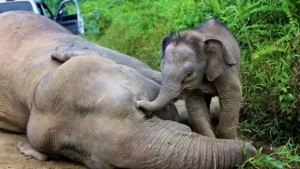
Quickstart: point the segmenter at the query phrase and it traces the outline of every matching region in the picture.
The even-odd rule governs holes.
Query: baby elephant
[[[212,138],[218,137],[220,138],[237,139],[236,129],[239,117],[239,111],[241,106],[242,94],[242,89],[239,77],[240,63],[240,51],[239,46],[235,38],[225,26],[215,19],[211,19],[194,29],[184,31],[166,36],[162,42],[162,60],[161,64],[162,82],[162,86],[158,96],[154,101],[143,100],[137,101],[137,106],[146,110],[151,111],[157,110],[165,105],[181,94],[183,95],[186,103],[186,107],[193,127],[196,132]],[[213,96],[219,96],[220,108],[219,123],[216,129],[216,136],[211,127],[208,107]]]

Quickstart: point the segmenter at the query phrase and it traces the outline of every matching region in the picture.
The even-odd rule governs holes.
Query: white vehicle
[[[8,11],[18,10],[29,11],[42,15],[58,23],[66,28],[75,34],[83,34],[84,32],[83,20],[81,15],[79,6],[77,0],[65,0],[61,2],[55,14],[53,16],[53,14],[46,4],[41,0],[0,0],[0,13],[2,13]]]

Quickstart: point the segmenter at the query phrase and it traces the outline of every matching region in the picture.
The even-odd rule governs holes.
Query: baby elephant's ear
[[[161,45],[162,49],[162,51],[161,55],[162,59],[163,59],[165,55],[165,51],[167,46],[171,43],[172,39],[172,34],[169,34],[167,35],[163,38]]]
[[[205,72],[209,81],[213,81],[225,71],[232,66],[236,64],[236,61],[234,57],[230,51],[220,40],[213,38],[214,39],[209,39],[205,41],[205,49],[207,56],[207,63]]]

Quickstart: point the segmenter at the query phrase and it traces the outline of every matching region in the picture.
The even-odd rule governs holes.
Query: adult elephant
[[[98,47],[78,37],[71,34],[62,27],[43,17],[32,13],[24,12],[7,12],[0,15],[0,52],[0,128],[21,133],[26,132],[28,141],[22,142],[17,146],[25,154],[44,160],[50,157],[59,157],[63,156],[81,163],[90,168],[97,169],[127,168],[176,169],[189,168],[193,169],[228,168],[244,162],[246,158],[255,155],[256,151],[252,145],[236,140],[222,140],[205,137],[192,132],[187,126],[176,122],[160,119],[154,116],[146,116],[146,113],[137,108],[135,104],[137,99],[154,99],[158,95],[160,87],[157,83],[141,74],[137,70],[109,59],[106,55],[98,51]],[[59,61],[51,59],[50,55],[54,58],[76,56],[63,63]],[[61,51],[57,52],[61,46],[70,46],[73,50],[66,52]],[[172,111],[172,104],[160,110],[167,112]],[[85,52],[79,52],[83,47]]]
[[[239,77],[240,63],[240,51],[239,46],[235,38],[225,26],[217,20],[210,19],[195,29],[183,31],[178,33],[166,36],[162,42],[162,55],[161,70],[163,81],[159,96],[154,100],[141,100],[137,101],[137,106],[145,109],[149,111],[153,111],[159,109],[182,93],[186,102],[186,107],[190,117],[192,125],[196,132],[213,138],[216,136],[210,124],[209,111],[209,104],[213,96],[218,96],[220,103],[220,110],[219,123],[216,129],[218,138],[237,139],[236,129],[239,117],[239,111],[241,106],[242,94],[242,89]]]

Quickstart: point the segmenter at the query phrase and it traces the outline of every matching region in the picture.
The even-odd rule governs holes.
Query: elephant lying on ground
[[[107,58],[110,53],[101,53],[101,49],[106,50],[90,43],[70,33],[60,26],[42,16],[26,12],[7,12],[0,15],[0,64],[1,68],[0,75],[0,128],[16,132],[22,133],[26,130],[28,142],[23,142],[18,145],[20,150],[25,154],[44,160],[49,157],[58,158],[62,156],[81,163],[90,168],[97,169],[127,168],[136,169],[150,168],[155,169],[180,169],[187,168],[194,169],[229,168],[244,162],[247,158],[256,155],[256,150],[252,145],[236,140],[224,140],[205,137],[192,132],[187,126],[176,122],[160,119],[154,116],[146,116],[144,112],[136,108],[136,99],[154,99],[158,94],[160,86],[150,79],[144,76],[137,70]],[[71,46],[74,51],[84,48],[84,54],[74,53],[77,57],[72,58],[64,63],[51,59],[61,46]],[[160,111],[165,113],[173,111],[171,104]]]
[[[242,98],[242,89],[239,77],[240,63],[240,50],[236,39],[226,27],[216,19],[210,19],[194,29],[187,30],[166,36],[162,42],[162,60],[161,64],[162,82],[161,92],[155,100],[141,100],[137,101],[137,106],[149,111],[154,111],[159,109],[182,93],[184,97],[193,128],[198,133],[209,137],[216,138],[237,139],[236,129],[238,124],[239,114]],[[219,123],[214,133],[209,116],[209,105],[213,96],[219,96],[220,108]]]

